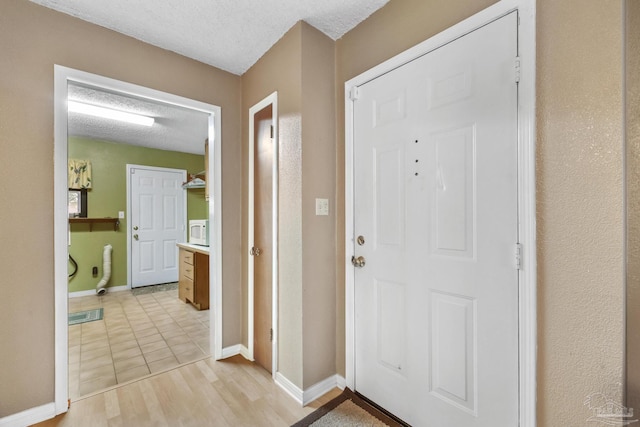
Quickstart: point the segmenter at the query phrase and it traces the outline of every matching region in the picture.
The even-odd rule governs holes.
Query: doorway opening
[[[277,371],[278,303],[277,305],[278,286],[278,134],[277,91],[250,108],[249,114],[248,179],[248,245],[249,251],[248,270],[248,351],[250,360],[254,360],[274,376]]]
[[[213,181],[212,195],[207,202],[211,249],[216,253],[209,258],[209,268],[211,272],[209,284],[212,311],[208,313],[210,328],[210,353],[218,360],[222,355],[222,324],[221,289],[222,268],[221,257],[221,215],[214,213],[214,208],[219,213],[222,199],[221,190],[221,128],[220,107],[132,84],[56,65],[54,71],[55,102],[54,109],[54,249],[55,293],[55,399],[56,415],[65,412],[68,406],[69,389],[68,354],[67,350],[69,341],[68,320],[69,303],[68,298],[67,261],[69,253],[68,246],[70,234],[67,189],[67,170],[69,126],[68,109],[69,88],[73,86],[83,86],[114,94],[118,94],[148,101],[203,113],[206,117],[206,136],[210,142],[208,153],[208,164],[212,166],[211,180]]]

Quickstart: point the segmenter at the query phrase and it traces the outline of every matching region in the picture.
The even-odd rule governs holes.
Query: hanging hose
[[[106,285],[110,279],[111,273],[111,256],[112,246],[108,244],[104,246],[103,255],[103,277],[96,286],[96,293],[100,296],[106,294]]]
[[[70,261],[73,265],[74,269],[72,273],[68,275],[68,278],[71,278],[75,276],[78,270],[78,265],[77,263],[71,255],[69,253],[69,259]]]

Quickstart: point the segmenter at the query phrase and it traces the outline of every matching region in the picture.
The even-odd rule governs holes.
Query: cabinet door
[[[194,267],[194,253],[180,248],[179,255],[179,267],[180,271],[179,277],[178,298],[184,302],[193,301],[194,279],[195,274]]]
[[[194,280],[195,284],[194,303],[201,310],[209,308],[209,257],[208,255],[196,252],[195,255],[195,275]]]

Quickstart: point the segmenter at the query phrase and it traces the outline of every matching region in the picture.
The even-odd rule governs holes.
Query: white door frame
[[[279,150],[278,127],[278,111],[277,107],[278,95],[277,90],[253,106],[249,110],[248,166],[248,247],[249,251],[254,245],[254,164],[254,155],[255,139],[254,118],[257,113],[272,104],[273,142],[272,185],[272,290],[272,326],[273,330],[272,353],[272,375],[275,379],[278,366],[278,264],[278,157]],[[254,361],[254,256],[248,256],[247,270],[248,288],[248,325],[247,359]]]
[[[222,241],[221,237],[222,229],[221,206],[222,196],[221,171],[221,107],[140,86],[54,64],[54,279],[55,283],[54,300],[55,372],[54,376],[55,386],[54,394],[56,415],[68,411],[68,300],[67,262],[68,256],[67,169],[68,136],[67,129],[67,110],[68,82],[75,82],[178,106],[209,114],[208,127],[208,138],[213,147],[209,152],[209,165],[212,165],[213,194],[209,199],[209,205],[210,237],[213,254],[209,258],[209,269],[215,273],[210,275],[210,296],[211,300],[210,323],[215,326],[211,332],[210,340],[212,353],[216,359],[222,359]]]
[[[162,172],[172,172],[181,173],[183,178],[183,182],[185,182],[187,172],[183,169],[179,169],[159,167],[131,164],[126,164],[126,217],[127,219],[131,218],[131,169],[139,169]],[[126,231],[127,235],[127,282],[126,289],[132,289],[132,228],[128,226]],[[182,205],[184,220],[182,241],[187,242],[187,229],[186,225],[187,217],[187,198],[185,193]]]
[[[519,11],[520,25],[518,29],[520,73],[518,95],[518,233],[522,251],[522,268],[519,272],[519,409],[520,427],[536,427],[536,344],[537,335],[536,322],[536,231],[535,198],[535,62],[536,55],[535,36],[535,0],[502,0],[488,8],[350,80],[345,83],[345,266],[345,309],[346,345],[345,349],[346,385],[353,389],[355,385],[355,314],[354,271],[350,262],[354,247],[354,199],[353,140],[354,118],[352,97],[357,97],[357,87],[456,39],[515,10]],[[516,64],[514,64],[514,77],[516,72]]]

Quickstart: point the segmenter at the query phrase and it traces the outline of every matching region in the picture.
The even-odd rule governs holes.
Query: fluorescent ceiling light
[[[155,120],[153,117],[151,117],[135,114],[97,106],[69,100],[68,103],[68,111],[104,118],[106,118],[146,126],[152,126]]]

